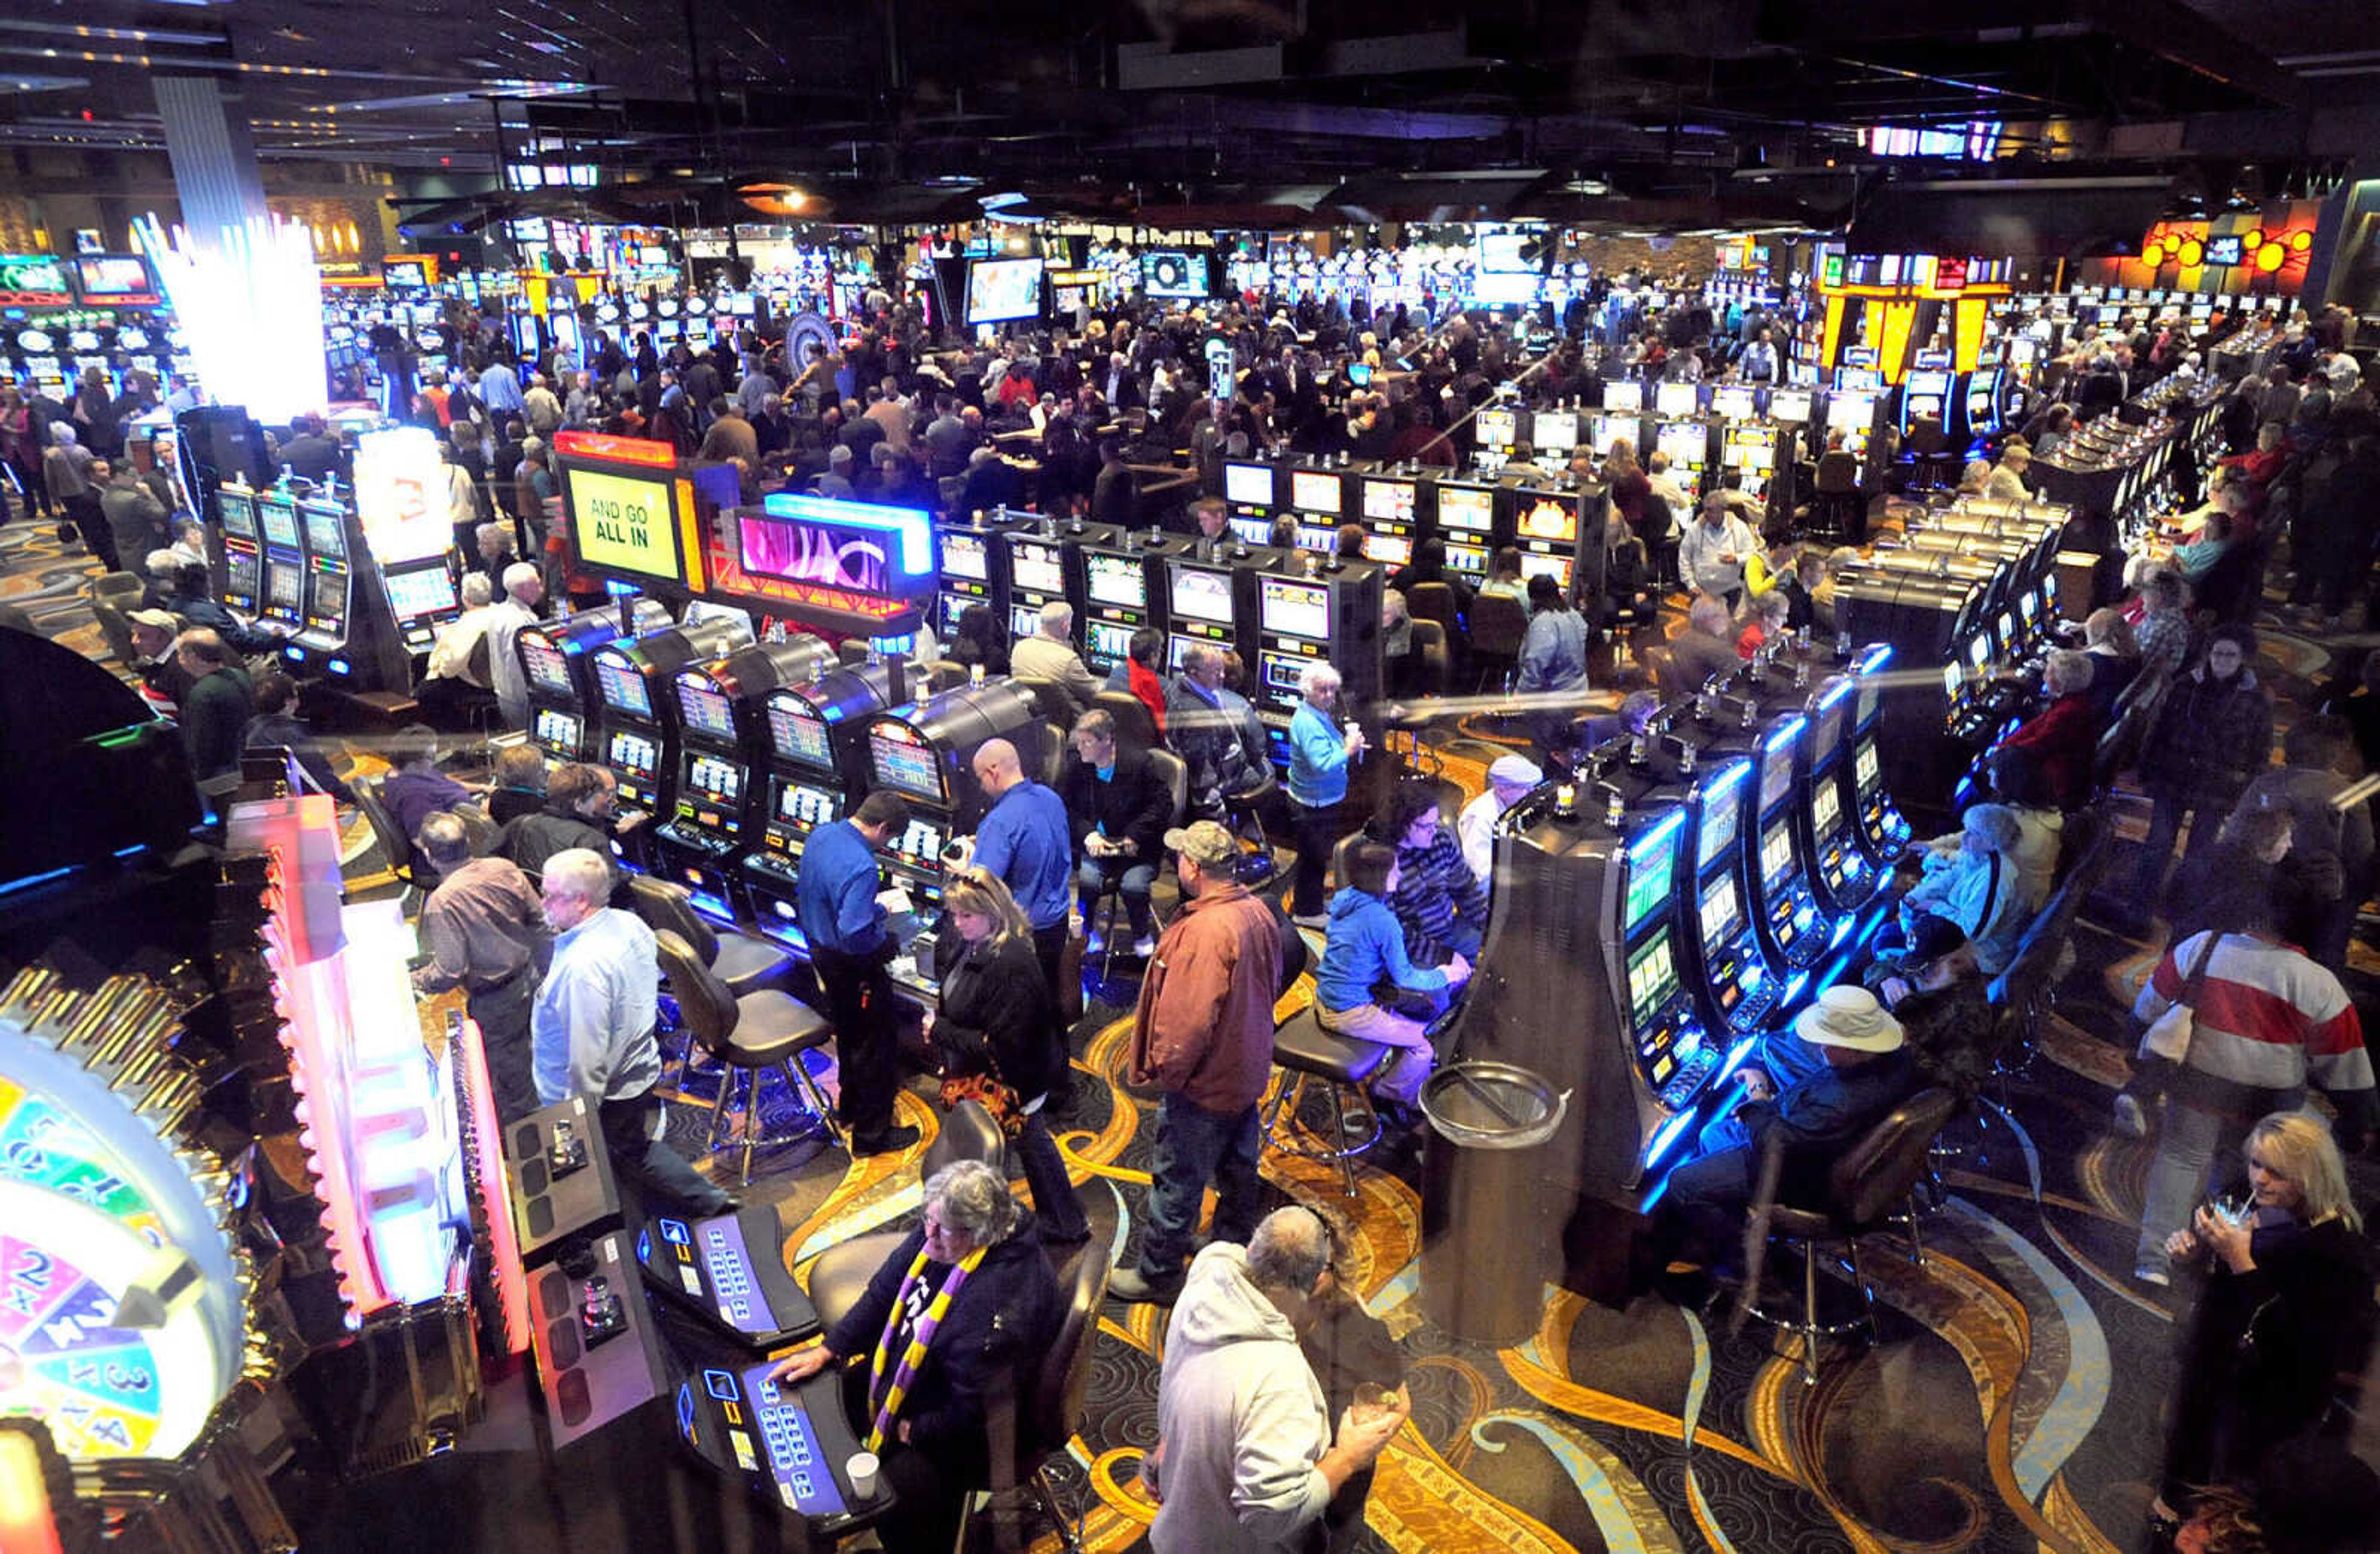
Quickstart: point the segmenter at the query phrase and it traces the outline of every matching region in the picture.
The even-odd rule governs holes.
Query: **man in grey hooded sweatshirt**
[[[1217,1241],[1194,1258],[1168,1329],[1159,1399],[1160,1446],[1143,1463],[1143,1483],[1161,1503],[1148,1539],[1156,1554],[1259,1554],[1293,1548],[1344,1483],[1374,1463],[1411,1414],[1402,1391],[1366,1419],[1351,1410],[1340,1422],[1333,1445],[1323,1391],[1299,1347],[1299,1334],[1323,1313],[1334,1277],[1330,1227],[1315,1211],[1293,1204],[1266,1217],[1245,1247]]]

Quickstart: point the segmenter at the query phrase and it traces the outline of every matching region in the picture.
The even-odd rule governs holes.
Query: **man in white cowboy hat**
[[[1783,1146],[1779,1201],[1811,1205],[1823,1197],[1828,1169],[1843,1149],[1865,1133],[1915,1087],[1916,1076],[1900,1025],[1870,990],[1854,984],[1829,988],[1795,1019],[1790,1039],[1777,1032],[1763,1041],[1759,1056],[1738,1072],[1738,1089],[1702,1133],[1697,1154],[1672,1170],[1655,1220],[1655,1246],[1671,1255],[1720,1252],[1737,1244],[1745,1209],[1754,1199],[1762,1150],[1772,1138]],[[1791,1075],[1780,1085],[1771,1070]]]

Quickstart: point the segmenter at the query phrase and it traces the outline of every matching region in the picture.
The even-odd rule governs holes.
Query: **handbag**
[[[946,1112],[967,1099],[977,1101],[990,1113],[1005,1137],[1013,1140],[1020,1136],[1027,1121],[1021,1099],[1014,1087],[986,1073],[946,1076],[941,1082],[940,1099]]]
[[[2147,1026],[2141,1039],[2138,1055],[2159,1057],[2178,1064],[2185,1062],[2194,1030],[2194,1002],[2202,993],[2209,962],[2222,934],[2210,933],[2185,981],[2181,993],[2172,1005]]]

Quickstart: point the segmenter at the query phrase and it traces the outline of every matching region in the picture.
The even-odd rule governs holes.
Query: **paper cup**
[[[880,1465],[876,1453],[862,1451],[848,1457],[845,1466],[845,1475],[855,1497],[861,1499],[871,1499],[876,1494]]]

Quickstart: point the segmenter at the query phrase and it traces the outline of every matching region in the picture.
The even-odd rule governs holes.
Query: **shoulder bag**
[[[2169,1008],[2147,1026],[2139,1044],[2139,1055],[2161,1057],[2178,1064],[2185,1062],[2194,1029],[2194,1003],[2202,993],[2210,959],[2223,934],[2210,931],[2179,997]]]

